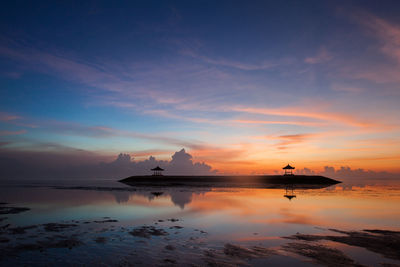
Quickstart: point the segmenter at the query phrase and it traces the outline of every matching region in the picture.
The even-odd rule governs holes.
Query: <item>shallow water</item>
[[[89,264],[149,266],[168,265],[186,265],[205,266],[209,265],[258,266],[312,266],[319,261],[284,248],[286,244],[294,241],[284,238],[298,233],[317,235],[341,235],[328,229],[338,229],[344,231],[361,231],[365,229],[375,229],[400,231],[400,185],[373,185],[353,186],[341,184],[322,189],[294,190],[292,200],[283,196],[288,194],[282,189],[206,188],[133,188],[114,181],[63,181],[2,181],[0,189],[0,202],[4,202],[13,207],[27,207],[31,210],[15,214],[0,215],[0,228],[10,224],[0,232],[0,248],[4,251],[0,258],[0,265],[82,265]],[[400,264],[398,259],[362,247],[326,240],[322,240],[311,243],[339,250],[356,262],[368,266],[379,266],[383,263]],[[76,246],[47,244],[42,240],[64,240],[72,238],[79,241]],[[49,231],[44,228],[46,223],[61,223],[74,225],[58,231]],[[242,249],[249,249],[248,254],[232,254],[227,249],[226,244],[232,244]],[[35,226],[16,235],[8,228]],[[260,254],[250,250],[255,246],[269,250]],[[41,244],[40,250],[26,245]],[[146,226],[154,228],[140,228]]]

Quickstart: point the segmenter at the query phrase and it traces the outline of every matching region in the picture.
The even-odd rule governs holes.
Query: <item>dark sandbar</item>
[[[294,176],[270,175],[264,176],[133,176],[120,180],[122,183],[133,186],[182,186],[205,187],[242,187],[275,188],[284,188],[290,185],[299,188],[314,188],[316,189],[340,183],[340,182],[333,179],[322,176],[292,175]]]

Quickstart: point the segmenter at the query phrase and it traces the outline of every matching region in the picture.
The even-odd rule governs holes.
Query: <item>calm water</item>
[[[0,227],[10,224],[0,235],[0,249],[12,251],[0,257],[0,265],[8,266],[23,265],[90,265],[94,264],[147,266],[170,265],[189,265],[200,266],[215,265],[293,266],[314,266],[316,262],[306,256],[281,249],[286,243],[294,241],[282,237],[292,236],[297,233],[323,235],[339,235],[328,229],[337,229],[345,231],[360,231],[364,229],[380,229],[400,231],[400,185],[376,185],[352,186],[341,184],[322,189],[304,190],[294,190],[295,197],[290,200],[283,196],[287,193],[283,189],[191,188],[134,188],[112,181],[33,181],[2,182],[0,188],[0,202],[4,202],[13,207],[28,207],[29,211],[13,214],[0,215]],[[325,240],[318,243],[339,250],[358,263],[368,266],[379,266],[383,263],[400,264],[398,260],[361,247]],[[257,257],[231,255],[226,250],[226,244],[232,244],[246,249],[255,246],[272,249],[276,252],[269,256]],[[46,240],[72,238],[82,242],[72,248],[43,245],[44,249],[25,249],[22,245],[36,244]],[[143,226],[150,226],[163,232],[153,235],[130,234],[134,230]],[[61,223],[73,225],[59,231],[45,230],[43,225],[48,223]],[[11,233],[9,227],[34,226],[23,233]]]

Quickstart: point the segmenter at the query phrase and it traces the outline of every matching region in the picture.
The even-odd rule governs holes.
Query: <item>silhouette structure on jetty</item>
[[[164,169],[163,169],[158,166],[155,168],[151,169],[153,172],[153,176],[163,176],[162,171],[164,171]]]
[[[285,172],[284,174],[285,176],[290,175],[294,175],[293,170],[296,168],[294,167],[293,167],[288,164],[288,165],[282,168]]]

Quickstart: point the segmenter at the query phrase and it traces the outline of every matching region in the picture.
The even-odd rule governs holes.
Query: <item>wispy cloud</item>
[[[315,56],[305,58],[304,61],[305,63],[312,64],[317,64],[321,63],[326,62],[332,59],[333,57],[329,51],[324,47],[322,47]]]
[[[2,75],[9,78],[14,79],[19,79],[22,75],[22,73],[21,72],[13,71],[8,71],[0,73]]]
[[[248,120],[240,119],[236,119],[238,120],[233,120],[231,121],[235,123],[248,124],[259,124],[286,125],[290,125],[309,126],[322,126],[327,124],[315,122],[294,121],[282,121],[262,120],[252,120],[246,119]]]
[[[358,17],[359,21],[375,34],[381,42],[381,51],[388,56],[394,59],[400,64],[400,25],[395,24],[371,14],[364,14]]]
[[[276,61],[266,60],[256,64],[254,63],[247,63],[239,61],[234,61],[226,59],[220,58],[213,58],[201,55],[191,50],[186,49],[181,51],[181,54],[197,59],[209,64],[220,66],[233,68],[246,71],[263,70],[271,69],[279,66],[286,65],[292,62],[292,60],[286,58],[281,60]]]
[[[285,149],[287,146],[299,144],[303,143],[308,140],[309,140],[317,135],[315,134],[294,134],[290,135],[282,135],[275,138],[278,140],[280,141],[275,145],[280,149]]]
[[[343,84],[333,84],[331,88],[332,88],[332,90],[339,92],[344,92],[348,93],[357,94],[362,93],[366,91],[364,88],[356,86],[351,86]]]
[[[374,62],[374,64],[369,64],[357,67],[357,69],[353,69],[349,74],[354,76],[355,78],[368,80],[377,83],[396,83],[400,82],[400,25],[394,23],[370,13],[362,12],[358,12],[353,17],[359,24],[363,26],[366,31],[378,42],[378,48],[377,52],[384,55],[387,60],[382,60]]]
[[[20,116],[12,114],[1,112],[0,113],[0,121],[2,121],[7,122],[16,120],[21,118]]]
[[[28,131],[24,130],[20,130],[18,131],[0,131],[0,136],[18,135],[24,134]]]
[[[307,111],[303,108],[277,108],[275,109],[263,108],[241,107],[237,107],[232,109],[235,111],[255,114],[268,115],[272,115],[288,117],[306,118],[316,120],[328,122],[333,122],[359,127],[368,127],[376,125],[371,122],[355,118],[350,115],[337,113],[331,113],[322,111],[318,111],[310,112],[312,111]],[[303,122],[299,121],[298,124],[304,123],[304,125],[318,125],[322,125],[325,123],[317,122]]]
[[[197,149],[204,146],[201,141],[193,140],[188,140],[171,137],[161,133],[159,134],[153,134],[130,131],[117,129],[105,126],[91,126],[83,125],[78,123],[61,121],[47,121],[40,124],[40,129],[47,132],[51,132],[56,133],[62,135],[68,135],[85,136],[99,138],[124,137],[137,139],[148,140],[164,144],[190,148],[193,149]]]

